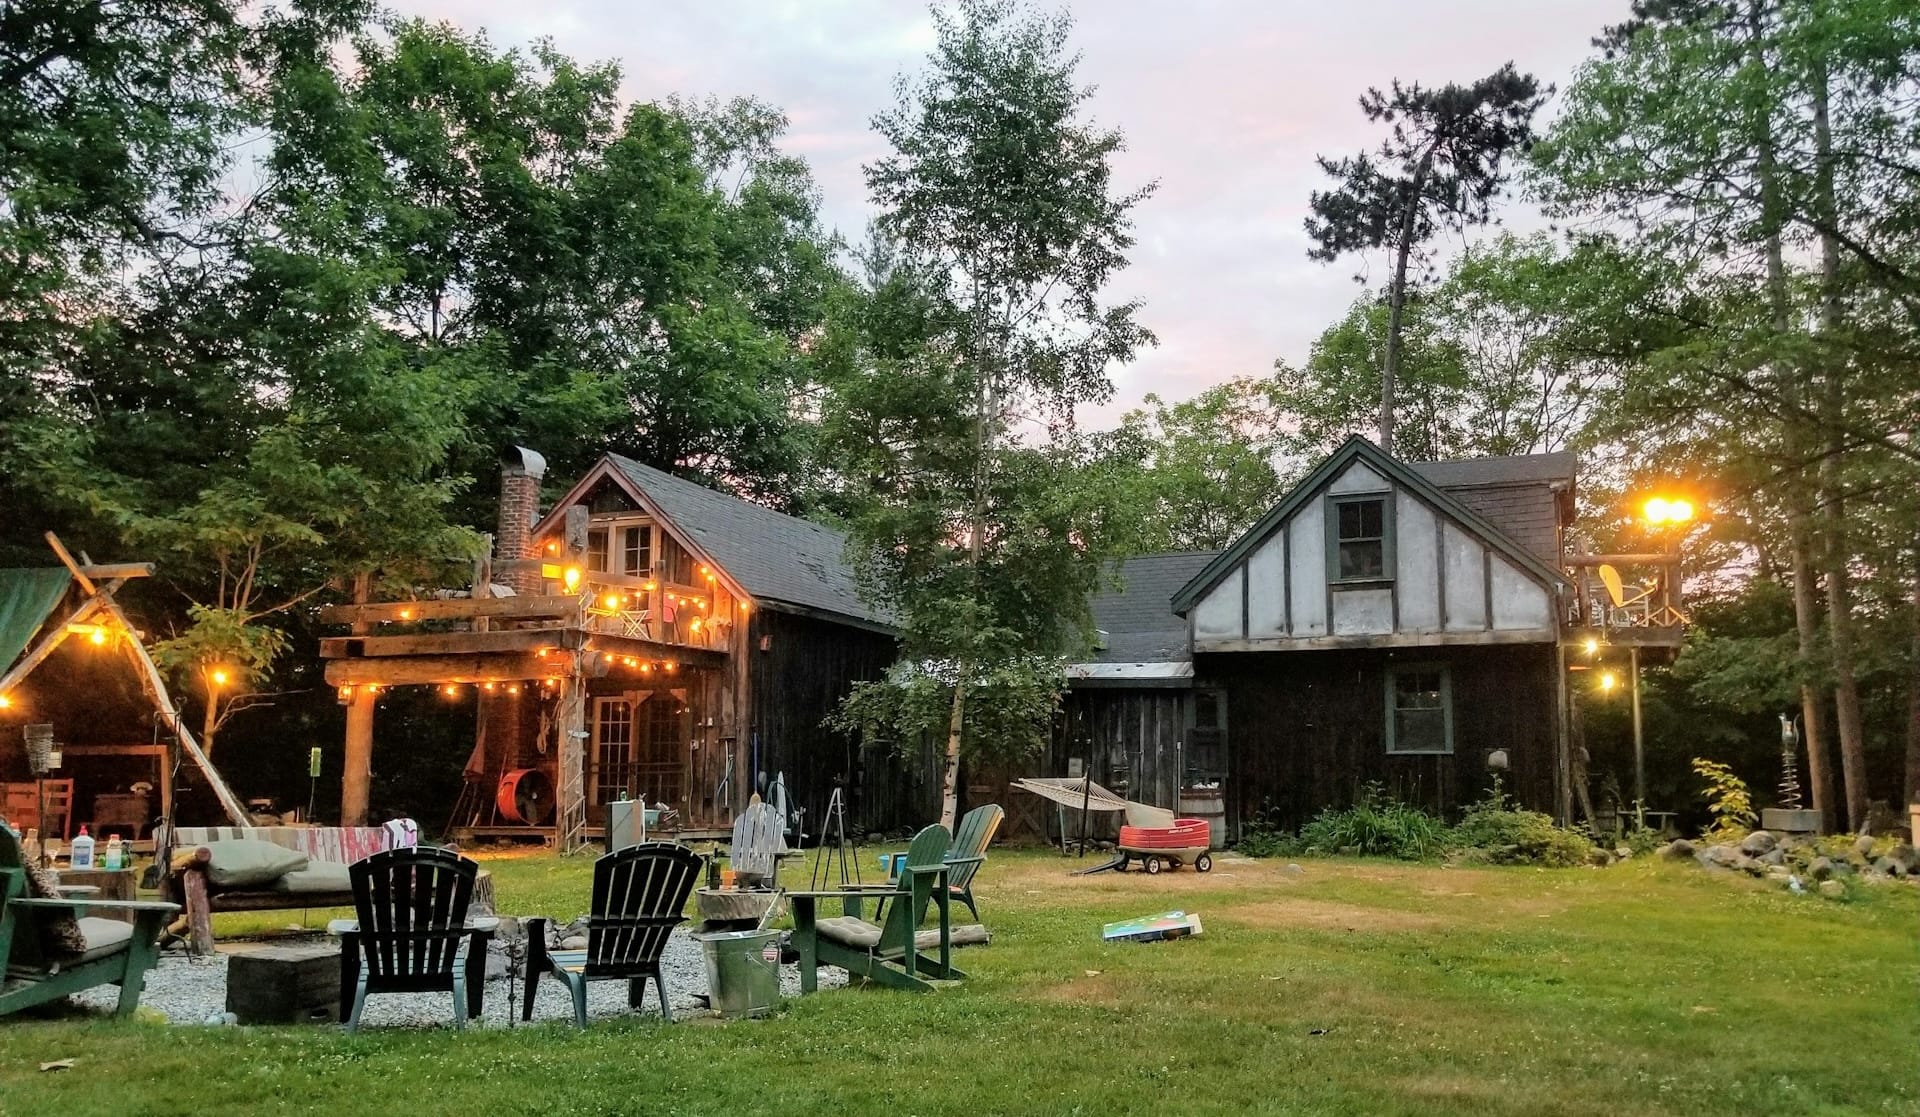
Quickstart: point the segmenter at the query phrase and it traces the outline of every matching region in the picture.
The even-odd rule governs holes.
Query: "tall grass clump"
[[[1327,808],[1300,830],[1297,842],[1304,852],[1382,856],[1408,860],[1436,859],[1446,848],[1447,828],[1441,820],[1418,808],[1391,800],[1378,783],[1365,785],[1353,806],[1345,809]]]

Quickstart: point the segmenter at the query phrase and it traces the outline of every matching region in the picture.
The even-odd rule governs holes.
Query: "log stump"
[[[342,1017],[340,948],[335,945],[273,947],[233,954],[228,961],[226,1008],[243,1025],[307,1023],[337,1023]]]

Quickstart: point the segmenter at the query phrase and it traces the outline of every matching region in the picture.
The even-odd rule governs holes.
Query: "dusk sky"
[[[1432,84],[1477,79],[1508,61],[1560,86],[1587,55],[1593,34],[1625,16],[1626,0],[1282,0],[1275,2],[1084,0],[1072,4],[1084,79],[1098,88],[1090,110],[1100,123],[1118,126],[1130,141],[1116,168],[1123,188],[1158,179],[1159,190],[1137,210],[1138,246],[1112,294],[1144,299],[1144,318],[1161,342],[1117,375],[1115,403],[1087,417],[1105,422],[1149,392],[1176,399],[1235,375],[1264,373],[1276,357],[1300,362],[1314,337],[1355,299],[1361,261],[1311,262],[1302,225],[1309,193],[1324,182],[1313,156],[1351,152],[1378,140],[1355,104],[1364,89],[1396,79]],[[823,192],[825,218],[851,240],[863,234],[869,210],[860,166],[883,150],[869,119],[892,102],[892,78],[920,67],[934,36],[926,7],[912,0],[709,0],[695,4],[636,4],[623,0],[398,0],[399,11],[485,29],[496,46],[522,45],[544,36],[576,58],[617,60],[630,98],[753,95],[783,108],[792,120],[789,148],[809,160]]]

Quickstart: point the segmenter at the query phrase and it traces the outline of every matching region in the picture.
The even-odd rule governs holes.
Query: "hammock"
[[[1012,781],[1012,786],[1038,795],[1067,808],[1106,812],[1125,812],[1129,825],[1164,828],[1173,825],[1174,812],[1125,799],[1086,778],[1025,778]]]

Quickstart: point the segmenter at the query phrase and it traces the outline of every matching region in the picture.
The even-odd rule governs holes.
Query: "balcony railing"
[[[725,650],[731,641],[734,604],[721,590],[650,580],[619,579],[596,574],[588,579],[582,591],[587,629],[611,635],[696,648]]]

